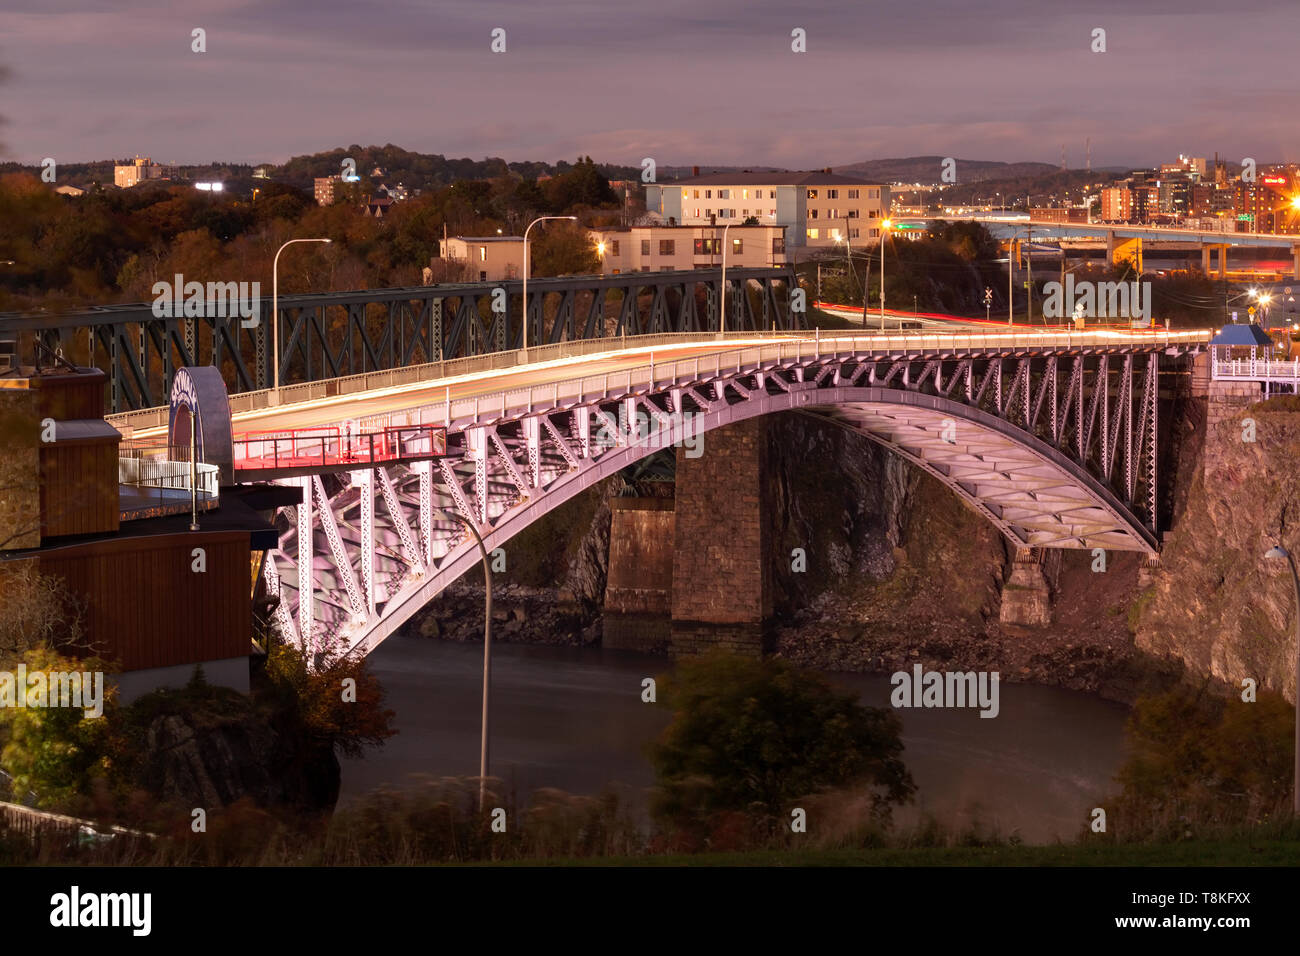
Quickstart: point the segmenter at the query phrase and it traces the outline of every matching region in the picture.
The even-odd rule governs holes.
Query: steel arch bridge
[[[1135,333],[1126,337],[1102,332],[1017,335],[841,336],[718,342],[716,352],[643,364],[612,373],[558,377],[551,382],[404,408],[358,420],[361,429],[445,425],[449,456],[370,467],[333,465],[279,479],[302,490],[299,504],[280,511],[280,550],[269,553],[263,571],[283,632],[310,652],[368,653],[439,592],[479,561],[477,546],[447,509],[473,518],[490,550],[576,494],[663,447],[694,442],[716,427],[793,409],[840,423],[893,450],[937,479],[995,525],[1018,548],[1099,548],[1156,554],[1158,550],[1159,378],[1162,355],[1172,359],[1200,349],[1209,336],[1202,333]]]

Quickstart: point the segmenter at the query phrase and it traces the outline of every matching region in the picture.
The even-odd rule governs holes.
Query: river
[[[1124,707],[1090,695],[1056,688],[1002,682],[998,717],[984,720],[975,709],[902,709],[904,760],[918,787],[914,805],[894,813],[899,825],[910,825],[926,812],[950,827],[962,827],[975,816],[981,823],[1035,844],[1071,838],[1087,821],[1098,796],[1108,792],[1123,755]],[[621,783],[642,796],[654,780],[643,748],[671,719],[665,707],[641,702],[641,679],[661,675],[672,666],[663,658],[600,649],[497,644],[493,649],[491,772],[513,789],[522,804],[535,788],[552,787],[573,793],[596,794],[608,783]],[[343,761],[341,803],[382,785],[409,786],[417,775],[474,776],[479,762],[482,646],[397,636],[371,653],[371,665],[385,687],[399,733],[361,759]],[[887,676],[831,674],[832,680],[858,692],[864,704],[888,707],[891,687]]]

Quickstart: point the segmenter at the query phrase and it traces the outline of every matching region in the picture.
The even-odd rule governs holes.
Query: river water
[[[1098,797],[1112,790],[1112,779],[1123,757],[1124,707],[1087,694],[1039,686],[1001,682],[999,717],[981,719],[976,709],[901,709],[905,762],[918,787],[914,805],[894,813],[899,825],[913,824],[926,812],[949,827],[962,827],[974,820],[1034,843],[1071,838],[1086,823]],[[672,665],[663,658],[599,649],[497,644],[493,647],[491,773],[503,779],[522,804],[537,787],[552,787],[573,793],[596,794],[610,782],[625,785],[635,804],[654,782],[644,748],[670,721],[665,707],[641,702],[641,680],[664,674]],[[416,775],[475,776],[479,765],[482,647],[397,635],[371,654],[371,665],[384,685],[399,733],[364,758],[343,762],[341,803],[380,786],[412,786]],[[887,676],[830,674],[843,687],[857,691],[865,705],[888,707],[891,687]]]

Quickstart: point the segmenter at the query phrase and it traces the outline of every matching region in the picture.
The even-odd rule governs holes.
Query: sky
[[[590,155],[599,162],[639,165],[647,156],[660,165],[768,165],[799,169],[913,155],[1059,163],[1064,143],[1068,165],[1081,168],[1089,136],[1094,166],[1150,166],[1184,154],[1271,162],[1300,160],[1293,105],[1300,76],[1294,65],[1300,17],[1297,0],[906,0],[268,0],[0,0],[0,63],[11,75],[0,87],[0,160],[73,162],[146,155],[162,163],[270,162],[351,144],[386,144],[453,157],[551,161]],[[492,53],[492,30],[504,29],[506,52]],[[806,53],[792,52],[794,29],[806,32]],[[194,29],[205,30],[206,52],[192,52]],[[1105,52],[1092,52],[1096,29],[1105,30]]]

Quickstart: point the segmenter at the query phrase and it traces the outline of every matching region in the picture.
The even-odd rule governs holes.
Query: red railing
[[[442,426],[419,425],[387,427],[380,431],[360,433],[338,427],[281,430],[237,433],[233,439],[233,467],[237,470],[255,470],[377,464],[403,459],[439,457],[446,454],[446,431]]]

